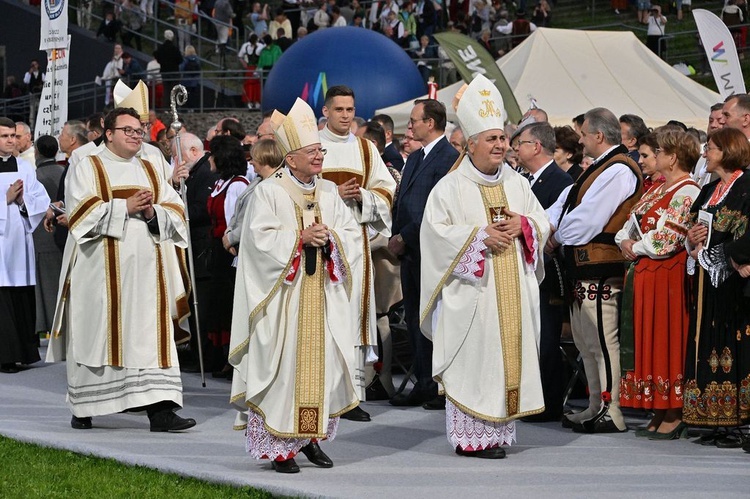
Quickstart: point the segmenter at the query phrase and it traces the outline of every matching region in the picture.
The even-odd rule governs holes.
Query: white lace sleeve
[[[332,234],[329,231],[329,240],[332,248],[330,257],[333,264],[332,273],[336,280],[332,279],[335,285],[339,285],[345,282],[348,277],[346,271],[346,266],[339,250],[337,246],[336,241]]]
[[[475,274],[480,268],[479,262],[485,260],[484,252],[487,248],[483,240],[490,236],[485,232],[485,227],[482,227],[477,233],[453,270],[452,275],[473,282],[477,282],[482,278]]]

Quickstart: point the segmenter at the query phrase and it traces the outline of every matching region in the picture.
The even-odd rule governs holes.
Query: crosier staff
[[[188,255],[188,263],[192,292],[195,328],[196,330],[199,359],[199,363],[202,386],[206,388],[200,327],[198,305],[197,291],[194,268],[194,259],[191,242],[190,223],[187,195],[187,188],[185,184],[185,178],[180,178],[180,189],[181,196],[185,209],[185,216],[188,241],[187,253]],[[174,133],[175,147],[177,155],[177,167],[183,163],[180,133],[182,127],[177,112],[177,106],[186,104],[188,94],[186,88],[182,85],[178,84],[172,88],[170,96],[170,105],[173,121],[170,126]]]

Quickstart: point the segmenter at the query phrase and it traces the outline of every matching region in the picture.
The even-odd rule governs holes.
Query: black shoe
[[[545,411],[539,414],[532,415],[520,418],[521,421],[526,422],[532,423],[545,422],[557,422],[561,420],[561,415],[549,413]],[[562,427],[565,427],[564,423]]]
[[[502,459],[506,457],[506,453],[503,448],[499,447],[494,447],[492,448],[484,449],[476,451],[466,451],[459,448],[456,449],[456,454],[463,456],[480,458],[489,459]]]
[[[715,441],[716,448],[728,449],[732,449],[739,448],[743,447],[744,443],[744,439],[735,435],[727,435],[726,437],[720,438]]]
[[[599,433],[619,433],[628,432],[627,427],[623,429],[618,428],[612,420],[607,418],[602,417],[594,421],[590,420],[580,423],[574,423],[573,427],[573,431],[577,433],[586,433],[590,434]]]
[[[358,406],[340,415],[341,418],[346,419],[351,421],[364,422],[368,422],[372,420],[370,414],[365,411]]]
[[[563,428],[570,429],[572,429],[577,423],[570,419],[567,415],[563,415],[561,419],[561,423]]]
[[[446,399],[445,395],[438,395],[437,397],[422,404],[423,409],[428,410],[445,410],[446,404]]]
[[[74,429],[92,429],[92,417],[87,417],[79,418],[75,416],[72,416],[71,421],[71,427]]]
[[[272,467],[276,472],[280,473],[291,474],[300,472],[300,469],[293,458],[282,461],[272,461]]]
[[[378,375],[375,375],[371,383],[366,387],[365,392],[367,401],[383,400],[387,400],[390,398]]]
[[[329,468],[333,467],[333,461],[323,452],[318,443],[314,442],[311,442],[300,449],[301,451],[309,461],[317,466],[324,468]]]
[[[394,406],[409,407],[416,407],[435,398],[436,393],[414,389],[407,395],[401,393],[397,394],[389,400],[389,403]]]
[[[0,364],[0,372],[3,373],[17,373],[20,371],[19,370],[18,366],[14,363],[2,363],[4,364]]]
[[[196,421],[191,418],[182,418],[170,410],[167,410],[158,412],[152,416],[149,417],[150,421],[150,432],[171,432],[182,431],[193,427],[196,425]]]

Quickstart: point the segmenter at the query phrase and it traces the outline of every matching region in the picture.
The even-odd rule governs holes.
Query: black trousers
[[[564,392],[564,368],[562,356],[560,350],[560,341],[564,310],[564,304],[550,304],[550,293],[544,290],[540,290],[540,322],[541,326],[540,339],[540,363],[542,387],[545,405],[545,414],[552,418],[562,417]]]
[[[414,355],[414,373],[418,381],[415,390],[433,392],[437,397],[437,385],[432,378],[432,355],[433,347],[432,342],[422,334],[419,324],[420,278],[420,261],[413,259],[403,259],[401,263],[400,269],[405,319],[410,341]]]

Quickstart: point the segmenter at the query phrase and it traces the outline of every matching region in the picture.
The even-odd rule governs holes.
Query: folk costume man
[[[578,179],[574,185],[565,189],[555,203],[547,210],[554,232],[549,239],[547,251],[552,254],[561,245],[567,273],[567,278],[574,294],[571,309],[571,327],[574,341],[581,354],[588,382],[589,406],[584,411],[563,417],[563,426],[582,433],[610,433],[628,431],[619,406],[620,355],[618,298],[622,288],[625,260],[614,241],[615,234],[625,223],[632,207],[641,198],[643,181],[640,168],[627,153],[627,148],[621,144],[621,132],[619,120],[610,110],[596,107],[585,114],[580,141],[584,148],[584,154],[597,159]]]
[[[77,429],[91,429],[92,417],[126,411],[147,411],[151,431],[179,431],[195,426],[195,420],[178,417],[173,411],[182,405],[182,389],[174,336],[174,322],[185,327],[187,311],[186,285],[174,246],[185,248],[187,238],[183,204],[176,192],[151,163],[136,156],[146,132],[141,127],[138,112],[129,108],[117,108],[105,117],[106,146],[101,152],[85,158],[71,170],[66,182],[66,199],[69,210],[69,230],[77,250],[63,268],[56,315],[47,361],[60,361],[67,356],[68,404],[73,414],[71,426]]]
[[[3,117],[0,121],[0,183],[4,194],[0,208],[0,372],[17,373],[19,369],[17,363],[28,364],[39,361],[38,341],[35,337],[35,253],[32,234],[43,218],[50,200],[43,185],[37,180],[34,164],[13,156],[16,143],[16,125],[11,119]]]
[[[358,364],[354,353],[357,342],[358,301],[352,301],[353,276],[361,272],[361,229],[333,183],[320,178],[325,151],[321,145],[313,111],[304,101],[298,99],[287,116],[276,112],[272,118],[278,147],[284,153],[284,167],[257,186],[247,208],[241,233],[253,235],[244,239],[239,249],[229,361],[235,367],[231,400],[241,412],[237,428],[246,428],[247,450],[254,459],[270,459],[275,470],[282,473],[300,472],[293,457],[300,451],[317,466],[328,468],[334,465],[316,441],[335,438],[340,415],[360,404],[350,375]]]
[[[358,329],[359,338],[357,356],[359,364],[355,372],[353,381],[361,401],[365,401],[365,363],[377,360],[373,347],[376,343],[376,309],[374,284],[375,280],[370,243],[377,236],[390,237],[391,211],[396,184],[381,158],[376,146],[365,138],[353,136],[349,130],[355,111],[354,91],[345,86],[334,86],[328,90],[323,111],[327,119],[326,125],[320,133],[322,145],[327,151],[323,164],[323,178],[337,184],[339,194],[351,211],[361,228],[360,232],[363,258],[362,273],[351,277],[353,281],[352,307],[360,310]],[[369,413],[358,407],[341,417],[357,421],[370,421]]]
[[[496,459],[506,457],[501,445],[510,445],[515,439],[515,419],[544,411],[538,355],[540,329],[539,308],[539,283],[544,275],[543,249],[549,230],[548,221],[527,180],[503,163],[507,142],[503,129],[504,110],[501,95],[491,81],[479,75],[466,87],[458,102],[457,117],[468,138],[466,154],[456,169],[439,181],[429,196],[420,233],[422,253],[420,323],[423,333],[433,341],[433,375],[444,387],[446,398],[446,424],[449,441],[459,455]]]

